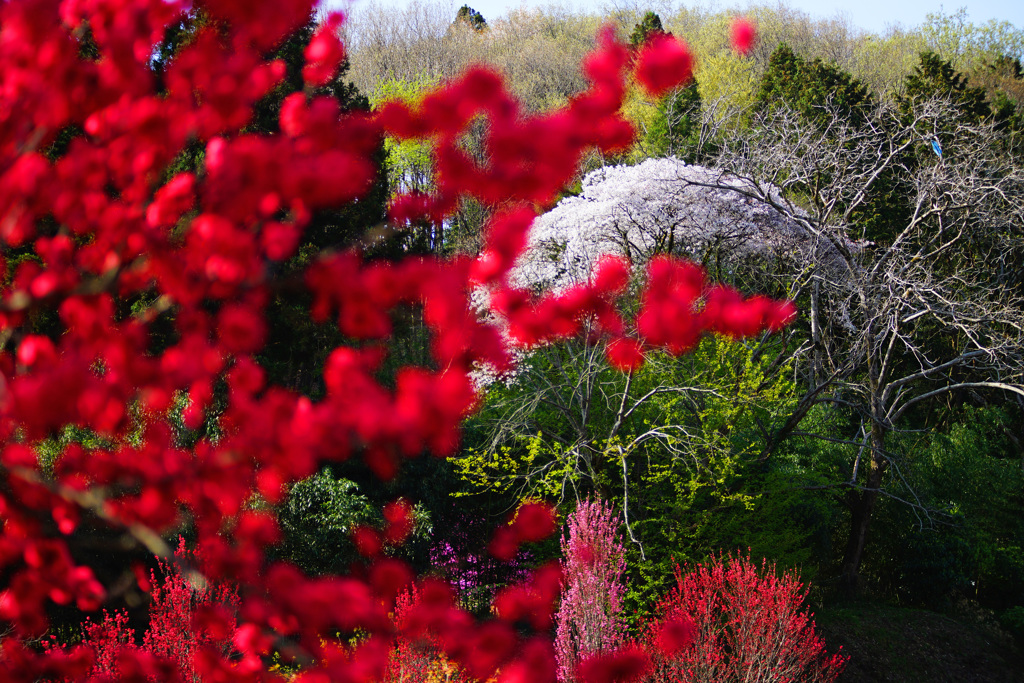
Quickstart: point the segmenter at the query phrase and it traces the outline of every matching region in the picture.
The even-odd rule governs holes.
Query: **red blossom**
[[[691,81],[693,74],[693,56],[686,43],[672,36],[661,32],[652,34],[639,52],[634,72],[637,80],[652,97],[660,97],[670,90]]]
[[[412,531],[414,526],[413,510],[405,500],[398,500],[384,505],[383,516],[386,522],[386,526],[384,534],[386,540],[393,545],[398,545],[404,542]]]
[[[501,527],[495,531],[491,540],[488,546],[488,551],[497,559],[504,561],[511,561],[519,551],[519,545],[517,536],[514,530],[508,527]]]
[[[639,647],[627,646],[613,652],[589,657],[580,663],[576,673],[581,683],[628,683],[638,680],[649,673],[651,669],[650,657]]]
[[[611,255],[605,255],[598,261],[594,271],[593,286],[599,292],[612,295],[621,294],[628,284],[630,272],[630,265],[628,260],[623,257]]]
[[[659,617],[646,624],[640,645],[651,656],[656,676],[662,680],[696,677],[703,680],[747,679],[751,677],[786,678],[795,676],[798,680],[835,681],[845,665],[846,658],[841,654],[828,654],[804,605],[806,590],[791,572],[779,574],[768,563],[758,567],[745,556],[723,557],[693,568],[686,575],[677,566],[674,587],[658,604]]]
[[[690,619],[682,616],[678,616],[664,621],[657,633],[656,642],[658,648],[665,656],[670,657],[675,655],[689,647],[696,635],[696,627]]]
[[[351,535],[354,543],[358,552],[365,557],[369,558],[373,558],[379,555],[382,549],[382,540],[379,532],[369,527],[360,525],[353,528]]]
[[[338,31],[343,20],[343,14],[335,12],[330,14],[313,36],[304,53],[306,64],[303,69],[303,77],[306,82],[315,86],[322,86],[329,82],[345,58],[344,48],[338,35]]]
[[[755,24],[750,20],[744,17],[738,17],[731,23],[731,39],[733,47],[742,54],[746,55],[751,51],[757,39],[757,32]]]
[[[613,367],[624,372],[632,372],[642,367],[645,359],[642,345],[636,340],[628,338],[620,338],[609,342],[606,353],[609,363]]]
[[[551,505],[540,502],[529,502],[519,507],[515,515],[512,528],[519,542],[535,542],[545,539],[556,531],[556,521],[555,510]]]
[[[396,559],[379,559],[373,564],[370,574],[370,584],[377,595],[389,602],[393,601],[396,597],[412,583],[414,576],[406,564]]]

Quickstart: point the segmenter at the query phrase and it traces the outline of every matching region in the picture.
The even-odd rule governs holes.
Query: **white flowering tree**
[[[783,259],[814,260],[816,250],[834,251],[812,239],[806,228],[791,216],[802,214],[798,207],[787,204],[790,214],[740,192],[745,181],[711,168],[690,164],[671,157],[647,160],[635,166],[615,166],[596,169],[584,178],[580,195],[566,198],[536,221],[530,236],[530,248],[521,261],[516,275],[522,283],[541,288],[563,289],[586,278],[599,258],[606,253],[622,254],[640,268],[655,255],[668,253],[682,255],[715,271],[713,276],[736,282],[735,271],[745,264]],[[775,201],[786,203],[777,190],[773,192]],[[748,282],[744,285],[756,288],[757,283]]]

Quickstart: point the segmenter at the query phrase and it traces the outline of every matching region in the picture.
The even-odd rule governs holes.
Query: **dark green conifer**
[[[630,45],[635,48],[643,44],[652,33],[665,33],[663,25],[659,15],[655,12],[648,10],[643,16],[640,22],[635,25],[630,38]]]
[[[950,62],[943,59],[937,54],[931,51],[920,54],[920,62],[911,74],[905,78],[903,92],[899,95],[900,110],[909,116],[915,103],[936,97],[947,98],[956,108],[961,122],[975,124],[987,119],[993,114],[986,99],[984,88],[970,86],[967,76],[956,71]]]
[[[463,23],[467,25],[475,31],[484,31],[487,27],[487,22],[481,13],[467,5],[463,5],[456,14],[455,23]]]
[[[871,94],[863,83],[837,66],[816,59],[807,62],[783,42],[771,55],[768,67],[762,79],[756,100],[758,108],[765,110],[780,103],[790,107],[815,123],[827,123],[830,118],[837,115],[855,126],[863,125],[874,103]]]

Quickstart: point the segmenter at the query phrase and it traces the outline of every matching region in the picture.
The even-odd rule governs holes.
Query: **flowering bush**
[[[625,568],[625,551],[618,536],[619,517],[611,506],[598,499],[581,502],[568,518],[568,536],[562,538],[564,588],[557,616],[556,653],[559,666],[558,676],[560,681],[574,681],[578,679],[576,666],[583,657],[612,653],[624,638],[626,625],[622,617],[624,590],[623,575]]]
[[[469,680],[465,674],[445,658],[437,642],[429,638],[423,638],[417,641],[405,635],[398,635],[388,654],[388,663],[384,683],[416,683],[432,681],[449,681],[453,683],[460,683]],[[421,602],[420,593],[413,587],[403,593],[397,598],[394,609],[394,623],[400,634],[406,632],[410,619]]]
[[[158,661],[163,668],[162,681],[177,676],[179,680],[190,683],[201,681],[199,661],[209,656],[218,657],[230,655],[232,650],[231,638],[235,631],[238,596],[233,587],[222,584],[207,584],[193,585],[175,562],[157,558],[158,572],[151,570],[148,577],[140,576],[138,581],[150,593],[149,624],[142,640],[141,648],[136,648],[135,630],[128,626],[128,615],[125,611],[105,612],[101,622],[86,621],[83,627],[83,643],[96,654],[90,676],[124,678],[128,673],[122,670],[121,659],[133,656]],[[190,561],[201,567],[193,553],[187,550],[183,539],[179,539],[179,545],[174,557],[176,561]],[[48,650],[68,649],[52,641],[48,641]],[[203,629],[195,628],[197,622],[203,624]],[[136,573],[142,573],[141,567],[136,567]]]
[[[683,353],[705,331],[741,336],[779,327],[792,318],[791,306],[707,285],[694,267],[666,259],[652,266],[638,324],[626,323],[614,308],[628,269],[622,260],[608,260],[589,283],[541,298],[507,283],[537,208],[550,205],[589,147],[612,153],[629,145],[634,130],[619,114],[629,69],[652,91],[662,91],[689,75],[686,69],[663,73],[689,62],[685,47],[673,38],[647,47],[636,59],[607,31],[583,67],[591,86],[560,111],[527,116],[494,72],[479,66],[426,96],[416,109],[395,101],[373,113],[342,113],[334,99],[298,92],[284,99],[274,135],[246,132],[256,106],[284,75],[284,64],[263,57],[312,14],[313,0],[12,0],[0,6],[0,239],[9,274],[0,293],[0,567],[0,620],[11,625],[0,641],[0,662],[8,680],[84,679],[95,664],[96,647],[38,652],[25,643],[47,630],[46,605],[52,602],[94,612],[105,602],[109,588],[67,545],[84,519],[114,528],[135,544],[168,559],[173,554],[161,537],[190,524],[204,567],[184,566],[192,580],[238,587],[237,623],[215,609],[195,613],[193,632],[231,636],[232,652],[201,647],[191,666],[202,680],[264,680],[271,651],[303,667],[296,681],[380,680],[394,627],[387,612],[411,577],[407,566],[373,552],[385,538],[368,528],[357,541],[370,561],[363,575],[309,577],[287,563],[268,561],[266,550],[281,539],[275,516],[249,504],[254,494],[278,504],[289,486],[330,462],[360,456],[380,477],[394,476],[401,458],[454,452],[460,422],[478,401],[469,373],[480,365],[507,367],[509,355],[497,326],[475,315],[470,292],[484,286],[520,345],[574,336],[587,318],[598,317],[616,365],[637,368],[649,347]],[[431,139],[437,187],[431,195],[399,195],[389,210],[393,228],[424,220],[440,224],[466,198],[475,198],[492,212],[480,257],[364,263],[357,251],[323,253],[298,277],[282,273],[313,213],[356,202],[374,177],[373,156],[383,137]],[[550,641],[513,630],[516,623],[544,632],[558,593],[557,572],[546,570],[495,597],[497,617],[480,625],[452,604],[449,589],[424,584],[415,628],[436,634],[445,653],[480,679],[500,670],[504,681],[545,681],[555,677]],[[297,288],[309,296],[313,321],[334,323],[348,341],[332,351],[322,372],[327,395],[319,401],[269,382],[257,359],[267,335],[266,309],[277,292]],[[419,306],[432,337],[432,367],[403,367],[387,388],[376,379],[395,309]],[[334,15],[317,31],[304,54],[306,89],[328,80],[344,56]],[[172,650],[153,640],[154,654],[120,643],[114,656],[122,677],[166,679]],[[540,506],[519,517],[501,546],[507,551],[553,532],[550,509]],[[69,425],[96,437],[65,446],[51,469],[40,466],[35,445]],[[165,37],[195,10],[205,15],[156,77],[151,63]],[[461,135],[480,116],[488,118],[485,166],[469,158],[460,147]],[[191,429],[216,421],[214,433],[185,446],[176,439],[167,415],[184,401],[183,423]],[[169,171],[185,147],[202,150],[195,171]]]
[[[841,672],[847,658],[841,654],[829,655],[822,640],[814,633],[814,622],[803,608],[806,590],[793,573],[776,576],[774,567],[763,564],[760,570],[746,557],[719,557],[685,575],[677,566],[676,585],[657,607],[661,617],[647,626],[642,641],[645,649],[652,654],[653,672],[646,680],[652,683],[685,682],[720,683],[724,681],[783,682],[833,682]]]

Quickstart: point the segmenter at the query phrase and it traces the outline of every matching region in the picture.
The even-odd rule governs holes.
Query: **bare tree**
[[[542,10],[515,9],[500,17],[487,17],[488,28],[478,31],[461,21],[455,21],[457,4],[442,0],[416,0],[403,9],[371,3],[357,7],[344,28],[351,62],[350,78],[363,92],[370,93],[381,83],[389,80],[438,82],[454,78],[471,63],[487,63],[503,72],[511,88],[529,110],[540,111],[562,103],[585,89],[586,81],[578,65],[591,49],[602,22],[601,18],[552,7]]]
[[[716,165],[728,171],[728,182],[714,184],[767,204],[803,226],[814,239],[829,248],[830,263],[808,262],[775,273],[805,304],[802,316],[808,338],[797,346],[792,358],[806,388],[792,413],[775,428],[764,457],[769,457],[784,440],[798,433],[813,406],[827,402],[847,407],[858,417],[859,427],[841,439],[857,445],[843,496],[851,512],[851,525],[842,563],[841,586],[856,589],[872,512],[878,499],[898,477],[886,437],[905,425],[915,410],[938,398],[973,391],[1024,392],[1024,302],[1021,295],[1021,239],[1024,222],[1024,167],[1005,149],[994,126],[962,124],[955,106],[942,98],[896,106],[882,105],[859,128],[846,123],[838,111],[829,112],[824,125],[812,125],[793,111],[778,108],[755,119],[752,134],[725,147]],[[867,207],[886,191],[894,195],[896,220],[889,231],[871,233],[862,221]]]

